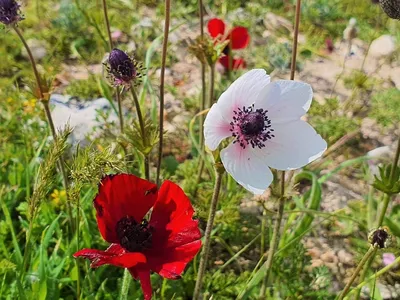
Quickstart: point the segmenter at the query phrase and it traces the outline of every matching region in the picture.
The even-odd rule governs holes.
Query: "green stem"
[[[142,114],[140,105],[139,100],[135,91],[133,87],[131,87],[132,98],[133,98],[136,110],[140,128],[143,145],[145,148],[147,143],[146,138],[145,125]],[[145,172],[145,176],[146,180],[150,180],[149,168],[150,170],[149,163],[149,159],[148,155],[145,155],[144,160]]]
[[[132,280],[132,278],[129,271],[125,267],[124,272],[123,279],[121,288],[120,293],[119,300],[127,300],[130,287]]]
[[[165,13],[164,34],[162,52],[162,62],[160,80],[160,100],[159,123],[159,138],[158,161],[157,166],[156,181],[157,185],[160,185],[160,175],[162,158],[163,150],[163,135],[164,131],[163,126],[164,122],[163,117],[164,119],[164,91],[165,77],[166,59],[167,53],[168,39],[170,23],[170,12],[171,0],[165,0]]]
[[[375,248],[372,246],[371,246],[368,251],[367,251],[358,265],[356,269],[352,275],[350,279],[347,283],[345,287],[342,291],[338,299],[338,300],[342,300],[346,296],[349,291],[351,287],[351,286],[355,280],[362,268],[371,256],[375,254],[377,250],[377,248]]]
[[[77,199],[77,203],[76,222],[76,231],[77,247],[77,251],[81,250],[80,249],[80,224],[80,198],[78,195]],[[77,299],[79,300],[81,295],[81,287],[80,280],[81,282],[80,269],[80,261],[81,260],[77,259],[74,261],[76,262],[77,272]]]
[[[108,36],[109,51],[111,52],[113,48],[113,43],[111,35],[110,25],[108,16],[108,12],[106,0],[102,0],[104,16],[105,23]],[[116,97],[118,105],[118,112],[120,127],[121,133],[125,132],[124,131],[124,125],[122,109],[121,98],[119,87],[115,87],[116,93]]]
[[[213,227],[218,201],[220,191],[222,182],[222,178],[225,171],[218,168],[216,168],[216,181],[214,187],[214,189],[210,207],[208,220],[204,237],[204,241],[203,248],[200,261],[198,273],[195,287],[193,297],[194,300],[200,300],[200,295],[205,273],[208,260],[208,258],[211,242],[211,234]]]
[[[40,99],[39,99],[43,104],[46,116],[54,141],[57,139],[57,135],[54,124],[51,114],[49,104],[49,100],[45,99],[41,83],[40,75],[39,75],[33,55],[21,32],[17,26],[13,24],[13,28],[17,34],[24,46],[28,54],[36,82],[39,93]],[[63,179],[63,183],[67,196],[67,211],[69,216],[70,222],[69,222],[72,232],[74,232],[74,226],[73,222],[72,209],[69,201],[68,200],[68,179],[67,174],[65,168],[65,164],[62,155],[59,160],[58,166],[61,171]]]
[[[297,49],[298,43],[299,28],[300,20],[301,4],[301,0],[297,0],[296,4],[295,21],[294,35],[292,47],[292,52],[291,69],[290,80],[294,80],[296,68]]]
[[[394,262],[387,266],[383,268],[379,271],[374,274],[367,279],[362,281],[355,289],[350,292],[350,294],[354,292],[355,291],[360,290],[364,285],[373,280],[375,280],[389,271],[393,268],[397,266],[400,262],[400,257],[398,257]]]
[[[271,271],[273,263],[273,259],[279,240],[279,233],[283,216],[284,210],[285,198],[284,193],[285,195],[285,173],[283,170],[281,178],[281,186],[279,203],[278,214],[277,218],[274,225],[273,233],[268,254],[267,260],[265,264],[266,273],[261,287],[260,294],[260,299],[265,299],[266,288]]]

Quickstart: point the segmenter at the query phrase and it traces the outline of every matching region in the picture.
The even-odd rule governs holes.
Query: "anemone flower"
[[[321,156],[326,149],[327,144],[307,122],[300,119],[307,112],[311,104],[313,95],[311,86],[305,83],[295,81],[281,80],[270,83],[270,78],[263,69],[255,69],[246,73],[236,80],[220,97],[217,103],[213,105],[208,113],[204,123],[205,144],[211,150],[215,150],[223,140],[229,138],[233,141],[219,153],[222,161],[227,172],[241,185],[255,194],[262,194],[272,182],[273,175],[269,167],[280,170],[292,170],[302,167]]]
[[[132,276],[140,281],[145,300],[151,299],[152,295],[150,272],[154,271],[166,279],[179,279],[187,263],[191,261],[201,248],[200,233],[198,226],[198,222],[192,219],[194,211],[189,200],[180,187],[169,181],[165,181],[158,192],[156,185],[133,175],[125,174],[104,177],[94,200],[99,231],[104,239],[111,244],[105,251],[93,249],[84,249],[75,253],[73,257],[82,257],[90,259],[92,269],[107,264],[128,269]],[[145,217],[151,208],[153,208],[149,222]]]
[[[224,67],[225,69],[235,69],[244,68],[246,65],[245,61],[241,58],[229,58],[230,50],[243,49],[247,47],[250,41],[250,37],[247,28],[240,26],[234,27],[231,31],[226,32],[225,28],[225,24],[223,20],[216,18],[209,20],[207,25],[210,36],[217,40],[219,42],[224,42],[229,39],[229,44],[224,48],[223,52],[225,55],[220,58],[219,61]],[[231,62],[231,68],[229,67]]]

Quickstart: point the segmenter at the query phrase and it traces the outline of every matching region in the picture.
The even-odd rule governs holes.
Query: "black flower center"
[[[382,229],[377,229],[373,234],[372,241],[372,245],[378,244],[377,245],[381,248],[385,248],[385,243],[387,239],[389,236],[388,232]]]
[[[254,105],[247,107],[245,107],[234,110],[234,114],[233,121],[230,123],[232,135],[235,139],[233,143],[239,143],[242,148],[245,149],[247,145],[251,145],[254,149],[256,147],[261,148],[265,147],[265,142],[270,139],[274,137],[273,131],[275,130],[271,128],[271,121],[267,115],[268,110],[258,109],[254,109]]]
[[[241,125],[240,123],[240,128],[243,134],[247,136],[252,136],[260,134],[263,131],[265,123],[264,116],[261,112],[257,111],[256,112],[252,112],[244,116],[242,123]]]
[[[152,227],[150,227],[147,220],[143,219],[141,223],[137,223],[135,219],[130,216],[126,216],[121,219],[117,222],[116,229],[117,235],[121,246],[125,249],[130,252],[139,252],[151,248],[152,244]]]

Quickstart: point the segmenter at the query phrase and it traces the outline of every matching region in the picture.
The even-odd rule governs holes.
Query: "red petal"
[[[240,26],[233,28],[229,34],[229,38],[232,49],[241,49],[246,48],[249,43],[250,39],[250,37],[247,28]]]
[[[162,258],[159,254],[153,256],[148,254],[148,264],[152,270],[156,272],[163,277],[169,279],[179,279],[186,266],[194,257],[199,251],[201,247],[201,240],[197,240],[193,242],[182,246],[181,246],[169,251],[163,253]]]
[[[153,243],[153,248],[158,250],[161,248],[173,248],[190,243],[201,238],[201,234],[198,225],[198,221],[192,219],[194,211],[189,199],[179,186],[170,181],[165,181],[160,188],[157,200],[154,206],[149,224],[154,228],[152,239]]]
[[[150,269],[141,267],[137,267],[133,268],[130,268],[129,270],[131,274],[135,279],[139,278],[144,297],[145,300],[151,300],[152,296],[152,290],[150,276]]]
[[[209,33],[210,33],[211,37],[215,38],[219,36],[220,35],[224,35],[225,31],[225,24],[221,19],[215,18],[209,21],[207,25]]]
[[[128,216],[132,216],[136,221],[140,223],[145,215],[153,205],[157,197],[157,186],[150,182],[142,179],[134,175],[126,174],[121,174],[117,175],[110,175],[103,178],[100,185],[98,194],[94,200],[94,205],[97,212],[97,220],[99,229],[104,239],[111,243],[118,243],[115,229],[118,221],[123,217]]]
[[[72,256],[76,257],[74,258],[81,257],[91,260],[91,268],[96,268],[105,264],[109,264],[117,266],[117,267],[130,268],[140,263],[146,263],[146,257],[142,253],[134,252],[127,252],[118,244],[112,244],[109,248],[104,251],[99,250],[95,249],[83,249],[77,252]]]
[[[235,70],[245,68],[246,66],[246,62],[241,58],[237,58],[239,59],[232,59],[232,63],[231,61],[232,66],[231,70]],[[220,58],[219,61],[224,67],[227,71],[229,68],[229,58],[228,56],[224,56]]]

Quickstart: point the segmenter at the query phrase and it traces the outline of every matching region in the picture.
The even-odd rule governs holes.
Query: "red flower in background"
[[[208,29],[210,36],[222,43],[229,39],[229,44],[224,48],[223,52],[225,55],[218,60],[223,65],[225,69],[229,69],[229,56],[230,50],[244,49],[249,45],[250,37],[247,28],[240,26],[235,27],[226,33],[224,21],[215,17],[208,22]],[[241,58],[236,59],[232,57],[231,62],[232,69],[237,69],[245,67],[246,65],[245,61]]]
[[[140,280],[145,299],[149,300],[152,296],[152,291],[150,277],[150,271],[156,272],[163,277],[169,279],[179,279],[187,263],[191,261],[198,252],[201,246],[201,236],[197,221],[192,219],[194,211],[189,200],[180,187],[169,181],[165,181],[158,192],[156,185],[133,175],[124,174],[106,176],[102,181],[98,193],[94,200],[99,231],[104,239],[111,244],[105,251],[93,249],[83,249],[75,253],[73,257],[83,257],[91,260],[91,267],[95,268],[105,264],[109,264],[128,269],[134,278]],[[153,206],[150,221],[143,218]]]

